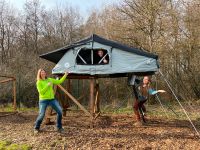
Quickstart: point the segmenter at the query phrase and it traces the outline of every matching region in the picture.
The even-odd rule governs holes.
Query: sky
[[[68,5],[77,8],[82,15],[88,16],[91,9],[91,8],[95,8],[99,9],[105,6],[119,3],[122,0],[40,0],[42,5],[43,5],[48,9],[55,8],[57,6],[63,6],[67,4]],[[28,0],[5,0],[11,3],[10,4],[14,7],[19,9],[23,9],[24,3]]]

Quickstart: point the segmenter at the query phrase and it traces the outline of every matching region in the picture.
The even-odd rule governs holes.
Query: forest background
[[[171,83],[174,90],[182,101],[187,100],[200,102],[200,69],[199,65],[200,61],[200,4],[199,0],[153,0],[149,1],[145,0],[122,0],[117,4],[106,6],[100,9],[95,9],[91,10],[87,18],[80,13],[78,9],[69,5],[62,6],[49,9],[42,5],[40,0],[32,0],[25,3],[22,10],[17,9],[10,5],[8,1],[4,0],[0,0],[0,69],[1,75],[16,76],[17,84],[17,99],[18,105],[21,104],[28,107],[33,107],[38,105],[38,96],[36,88],[36,75],[39,68],[45,68],[51,77],[51,69],[56,65],[40,58],[39,55],[73,43],[94,33],[104,37],[127,45],[133,47],[159,55],[159,61],[161,69],[165,76]],[[131,88],[127,86],[127,78],[110,79],[106,78],[99,80],[100,84],[102,102],[106,105],[111,105],[112,107],[125,106],[131,106],[133,98]],[[79,97],[83,93],[89,93],[88,84],[88,80],[72,80],[72,92],[75,97]],[[12,101],[12,83],[0,84],[0,100]],[[167,90],[165,83],[158,75],[151,77],[154,82],[153,86]],[[165,99],[172,100],[170,92],[164,96]],[[87,94],[81,102],[87,104],[88,100]]]

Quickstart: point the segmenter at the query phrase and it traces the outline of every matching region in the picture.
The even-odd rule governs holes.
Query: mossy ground
[[[6,140],[2,141],[0,139],[0,150],[31,150],[31,147],[29,145],[25,144],[17,144],[13,143],[10,141],[4,141]]]

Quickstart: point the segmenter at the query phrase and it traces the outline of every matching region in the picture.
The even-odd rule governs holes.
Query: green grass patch
[[[179,105],[175,105],[175,104],[173,105],[168,105],[168,107],[164,106],[164,110],[160,105],[146,105],[147,112],[147,116],[154,117],[159,117],[169,119],[175,119],[184,120],[188,120],[188,119],[184,112]],[[133,108],[131,107],[124,107],[116,108],[118,107],[113,107],[110,105],[103,107],[101,110],[102,113],[111,114],[134,114],[133,112]],[[187,111],[187,113],[191,119],[191,120],[195,120],[199,122],[200,122],[200,112],[198,113],[197,111],[193,110],[192,111]],[[186,104],[185,106],[187,106]],[[186,109],[188,110],[188,108]]]
[[[5,106],[1,106],[0,109],[1,112],[13,112],[14,110],[13,105],[11,104],[9,104]]]
[[[12,143],[9,141],[0,141],[0,150],[5,150],[6,147]]]
[[[16,144],[9,141],[0,141],[0,150],[31,150],[31,147],[29,145],[25,144]]]
[[[23,112],[30,111],[38,111],[38,107],[33,107],[29,108],[25,107],[21,107],[21,108],[17,110],[21,111],[25,111]]]
[[[105,106],[104,109],[103,107],[101,111],[104,113],[108,113],[119,114],[124,114],[122,113],[126,114],[130,114],[134,112],[133,111],[132,107],[125,107],[121,108],[117,107]]]
[[[38,107],[33,107],[29,108],[22,105],[20,108],[17,108],[17,111],[24,111],[22,112],[31,111],[38,111]],[[10,104],[5,107],[0,107],[0,112],[13,112],[14,110],[13,106],[11,105],[13,104]]]

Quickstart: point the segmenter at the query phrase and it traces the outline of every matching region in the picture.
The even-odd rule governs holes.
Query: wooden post
[[[99,104],[100,106],[99,92],[99,86],[98,79],[95,86],[96,91],[95,89],[95,100],[94,113],[99,113],[100,112],[100,108]]]
[[[96,113],[97,109],[97,105],[99,92],[97,91],[96,90],[95,100],[94,109],[94,113]]]
[[[96,105],[97,109],[96,112],[99,113],[100,111],[100,94],[99,87],[99,83],[97,83],[97,92],[98,92]]]
[[[17,79],[13,78],[13,95],[14,103],[13,101],[14,111],[18,110],[17,109],[16,102],[16,80]]]
[[[12,81],[13,85],[13,93],[12,91],[13,95],[13,108],[15,112],[17,110],[16,97],[16,78],[15,77],[1,76],[0,77],[5,77],[8,79],[1,80],[0,83],[5,83],[11,81]]]
[[[53,111],[52,107],[47,107],[46,113],[45,116],[45,124],[47,125],[51,125],[52,124],[51,120],[51,116]]]
[[[90,112],[92,115],[93,117],[94,115],[94,108],[95,104],[94,95],[94,88],[95,80],[96,79],[92,78],[90,80],[90,104],[89,102],[90,106],[89,109],[90,107]]]

